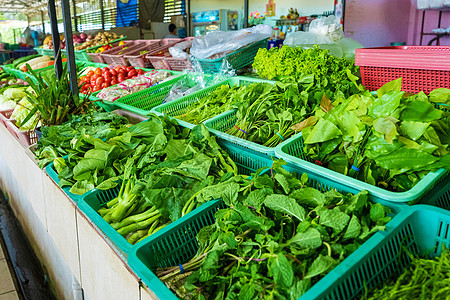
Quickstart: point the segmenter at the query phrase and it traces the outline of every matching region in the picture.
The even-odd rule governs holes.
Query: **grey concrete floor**
[[[51,300],[55,299],[50,290],[47,284],[46,277],[41,266],[18,223],[6,200],[0,190],[0,300],[13,300],[20,299],[29,300]]]

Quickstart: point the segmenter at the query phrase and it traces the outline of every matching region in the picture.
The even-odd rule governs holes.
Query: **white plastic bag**
[[[177,44],[172,47],[169,48],[169,51],[173,58],[189,58],[190,55],[184,50],[188,49],[192,47],[192,40],[188,40]]]
[[[215,31],[209,32],[204,36],[194,39],[191,50],[191,54],[198,59],[215,58],[219,58],[224,56],[247,45],[270,37],[272,33],[272,29],[270,25],[262,25],[262,24],[254,27],[231,32]]]
[[[331,39],[326,36],[319,34],[310,32],[306,32],[300,31],[301,32],[296,32],[289,35],[286,39],[283,44],[290,46],[299,46],[305,48],[311,48],[315,45],[317,45],[322,49],[329,49],[331,54],[337,57],[343,57],[343,52],[342,47]]]
[[[337,18],[333,15],[323,18],[316,19],[312,21],[309,27],[309,32],[318,34],[326,36],[334,41],[341,40],[344,36],[344,32],[343,34],[342,26]]]

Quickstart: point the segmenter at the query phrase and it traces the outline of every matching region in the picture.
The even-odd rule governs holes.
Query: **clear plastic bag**
[[[305,48],[310,48],[317,44],[321,49],[329,49],[331,54],[337,57],[343,57],[343,52],[342,47],[331,39],[326,36],[316,33],[299,31],[291,34],[287,37],[283,44],[290,46],[299,46]]]
[[[270,37],[272,33],[272,29],[271,26],[262,24],[254,27],[231,32],[215,31],[209,32],[204,36],[194,39],[191,50],[191,54],[198,59],[206,59],[208,58],[213,59],[222,57],[247,45]]]
[[[172,101],[188,95],[205,88],[216,84],[227,79],[232,76],[235,76],[235,72],[227,60],[223,61],[221,69],[219,73],[214,74],[206,76],[205,75],[198,61],[194,58],[192,61],[193,70],[184,70],[182,75],[187,75],[182,79],[178,81],[171,89],[164,99],[162,103],[164,103]]]
[[[319,34],[327,37],[334,41],[340,40],[344,37],[344,33],[342,29],[342,26],[337,18],[333,15],[323,18],[316,19],[312,21],[309,27],[309,32]]]
[[[337,43],[341,46],[343,53],[344,57],[348,59],[354,59],[355,57],[355,49],[363,48],[364,46],[356,41],[352,39],[348,38],[343,38],[337,41]]]

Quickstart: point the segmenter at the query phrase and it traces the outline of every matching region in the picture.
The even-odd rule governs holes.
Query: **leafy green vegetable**
[[[333,103],[334,107],[325,114],[321,111],[316,111],[314,118],[318,121],[292,127],[302,130],[305,146],[302,150],[309,160],[335,171],[393,191],[405,191],[410,189],[427,174],[441,168],[450,169],[448,148],[450,143],[450,113],[435,107],[430,98],[423,93],[408,95],[401,91],[401,79],[385,84],[377,93],[378,98],[367,92],[351,96],[346,99],[339,99]],[[435,98],[447,94],[442,90],[433,93],[434,101],[439,101]]]
[[[51,162],[57,157],[66,155],[73,151],[71,143],[73,139],[80,139],[83,134],[98,139],[104,139],[118,129],[124,126],[128,123],[127,119],[116,114],[103,112],[92,112],[90,113],[71,117],[68,121],[61,125],[49,126],[50,127],[45,126],[41,128],[42,132],[42,136],[39,142],[38,140],[35,156],[39,160],[38,165],[42,168]]]
[[[329,95],[335,93],[342,93],[347,97],[364,89],[359,82],[359,77],[355,76],[358,72],[358,67],[354,65],[353,61],[346,60],[345,58],[337,58],[329,54],[328,50],[321,49],[317,46],[309,49],[303,49],[299,47],[284,46],[280,49],[275,47],[269,50],[265,49],[260,49],[255,57],[253,65],[260,77],[269,79],[286,80],[293,80],[300,83],[310,77],[306,76],[311,74],[314,84],[321,93],[325,92]]]
[[[274,174],[252,174],[252,178],[246,179],[231,178],[233,184],[237,184],[237,193],[225,202],[228,208],[218,210],[215,214],[215,223],[200,230],[197,237],[199,247],[196,256],[182,266],[186,274],[180,275],[180,266],[156,269],[157,276],[177,293],[180,298],[188,299],[297,299],[357,248],[376,231],[384,229],[384,225],[390,220],[389,209],[369,201],[365,191],[357,195],[344,195],[332,190],[324,193],[307,186],[307,177],[304,173],[299,179],[296,174],[287,172],[282,168],[283,161],[275,161],[272,168]],[[208,194],[210,199],[219,199],[223,194],[223,188],[210,188]],[[285,186],[278,185],[277,174],[284,176]]]

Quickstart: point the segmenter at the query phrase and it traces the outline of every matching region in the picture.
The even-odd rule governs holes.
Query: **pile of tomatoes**
[[[111,69],[107,67],[102,68],[96,68],[95,71],[91,70],[84,76],[80,76],[80,92],[86,94],[95,92],[107,87],[118,84],[125,80],[134,78],[145,73],[142,69],[136,69],[132,66],[128,67],[122,66],[116,66],[115,68]]]

